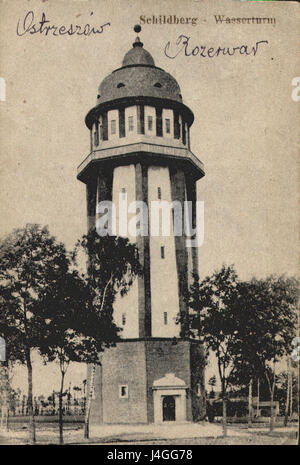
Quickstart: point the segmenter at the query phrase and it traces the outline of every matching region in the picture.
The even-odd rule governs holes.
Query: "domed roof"
[[[142,47],[143,45],[138,36],[132,47],[125,55],[122,63],[122,67],[117,69],[104,79],[98,88],[97,105],[110,101],[126,97],[152,97],[172,100],[182,103],[181,91],[176,79],[162,69],[155,66],[154,60],[150,53]]]
[[[146,50],[143,47],[142,41],[141,43],[139,39],[138,36],[136,40],[133,44],[133,48],[128,51],[125,55],[122,63],[122,67],[126,66],[135,65],[146,65],[155,66],[154,60],[150,53]]]

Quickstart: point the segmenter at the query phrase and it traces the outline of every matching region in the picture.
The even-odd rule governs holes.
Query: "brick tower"
[[[145,423],[169,421],[191,421],[200,418],[203,412],[204,372],[201,362],[202,350],[199,344],[188,339],[184,322],[188,310],[184,297],[189,285],[192,272],[198,269],[197,247],[187,248],[185,233],[174,235],[174,213],[169,235],[138,235],[133,239],[137,244],[145,274],[136,280],[126,296],[117,300],[114,306],[114,318],[117,325],[123,328],[122,341],[102,354],[102,365],[97,368],[95,376],[95,389],[91,410],[91,424],[112,423]],[[179,85],[173,77],[155,64],[151,54],[144,49],[138,36],[132,47],[125,55],[121,66],[104,79],[99,87],[96,106],[89,111],[85,120],[90,133],[91,152],[78,167],[78,179],[86,184],[88,228],[95,227],[97,219],[97,204],[106,199],[118,204],[120,195],[125,195],[129,205],[132,201],[142,201],[150,207],[151,202],[192,202],[192,223],[195,228],[196,181],[204,176],[203,164],[190,150],[190,130],[194,117],[192,112],[183,102]],[[178,313],[182,316],[182,324],[175,324]],[[137,33],[141,27],[135,27]]]

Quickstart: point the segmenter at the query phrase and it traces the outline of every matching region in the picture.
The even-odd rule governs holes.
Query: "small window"
[[[153,118],[152,116],[148,116],[148,130],[151,131],[153,130]]]
[[[165,119],[165,123],[166,131],[167,134],[170,134],[170,119]]]
[[[126,324],[126,313],[123,313],[122,316],[122,325],[125,326]]]
[[[99,127],[99,132],[100,140],[103,140],[103,126],[102,122],[100,122]]]
[[[96,130],[94,133],[94,145],[97,146],[99,145],[99,140],[98,133]]]
[[[126,189],[124,188],[123,187],[121,191],[122,193],[122,199],[125,199],[126,197]]]
[[[1,362],[5,362],[6,360],[6,342],[4,338],[2,337],[0,337],[0,360]]]
[[[158,187],[157,189],[158,199],[161,200],[161,187]]]
[[[198,398],[201,394],[201,387],[199,383],[196,385],[196,391]]]
[[[129,116],[128,119],[128,127],[130,132],[132,132],[134,129],[134,118],[133,116]]]
[[[126,86],[125,85],[124,83],[118,83],[117,88],[121,88]]]
[[[154,84],[155,87],[160,88],[163,86],[158,82]]]
[[[111,133],[112,135],[116,134],[116,120],[111,120]]]
[[[128,398],[128,385],[120,385],[119,388],[119,397],[122,398]]]
[[[165,247],[163,246],[161,246],[161,258],[164,259],[165,257]]]
[[[164,312],[164,325],[167,325],[168,323],[168,316],[167,312]]]
[[[187,125],[184,122],[183,120],[182,125],[182,141],[185,146],[186,144],[186,129]]]
[[[99,93],[97,96],[97,98],[98,100],[101,96]]]

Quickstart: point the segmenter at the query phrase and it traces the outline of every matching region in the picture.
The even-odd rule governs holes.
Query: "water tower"
[[[185,234],[175,235],[172,226],[169,236],[138,235],[135,239],[145,274],[136,280],[126,297],[117,300],[114,309],[114,318],[117,325],[123,328],[121,342],[102,353],[102,366],[97,368],[95,376],[95,390],[91,410],[91,424],[114,423],[145,423],[171,421],[183,422],[199,419],[203,412],[204,386],[204,371],[201,363],[202,349],[198,342],[190,340],[187,336],[186,318],[188,310],[185,297],[193,273],[198,271],[197,247],[187,248]],[[132,48],[125,55],[121,66],[108,75],[99,86],[96,106],[89,111],[85,121],[90,133],[91,152],[78,167],[78,179],[86,184],[88,228],[95,227],[97,218],[96,209],[99,202],[109,200],[118,204],[120,195],[126,196],[129,205],[132,201],[144,201],[149,207],[152,201],[180,202],[189,201],[193,203],[192,222],[195,227],[196,182],[204,175],[203,163],[191,152],[190,130],[194,117],[192,112],[183,102],[180,88],[174,77],[155,65],[154,59],[137,36]],[[181,314],[182,325],[176,323],[177,315]],[[139,32],[141,27],[136,26],[134,31]]]

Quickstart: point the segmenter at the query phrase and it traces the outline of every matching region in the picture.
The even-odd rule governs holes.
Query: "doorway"
[[[162,404],[163,410],[163,421],[175,421],[175,400],[174,396],[165,396],[163,399],[163,406]]]

